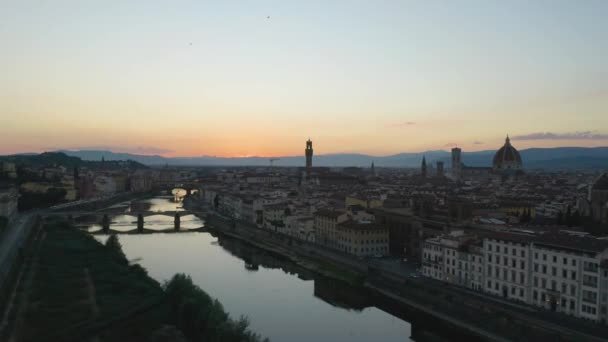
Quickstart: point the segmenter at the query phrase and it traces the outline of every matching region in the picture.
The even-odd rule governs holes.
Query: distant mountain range
[[[608,147],[585,148],[581,147],[560,147],[556,148],[533,148],[522,150],[520,152],[525,168],[570,169],[608,169]],[[266,166],[270,164],[268,157],[253,157],[231,158],[210,156],[190,157],[175,157],[171,158],[155,155],[140,155],[125,153],[115,153],[110,151],[88,150],[75,151],[61,150],[65,154],[87,160],[99,161],[102,157],[106,160],[132,160],[147,165],[206,166]],[[419,167],[423,156],[425,156],[428,163],[433,164],[437,161],[443,161],[449,168],[451,157],[449,151],[438,150],[418,153],[403,153],[386,156],[374,156],[359,154],[338,153],[314,156],[313,165],[318,166],[343,167],[353,166],[362,167],[369,167],[373,161],[377,167]],[[462,152],[462,162],[468,166],[491,166],[495,150],[468,152]],[[284,156],[273,162],[275,166],[303,166],[305,162],[304,156]]]

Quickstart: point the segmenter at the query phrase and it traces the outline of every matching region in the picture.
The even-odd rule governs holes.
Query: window
[[[547,270],[547,269],[546,265],[542,265],[542,273],[545,274],[546,274]]]
[[[535,287],[539,286],[538,285],[538,278],[536,277],[534,277],[534,282],[533,282]]]
[[[557,271],[556,267],[552,267],[552,275],[555,276],[557,275]]]
[[[570,286],[570,294],[571,296],[575,296],[576,294],[576,286],[572,284]]]
[[[576,266],[576,259],[572,259],[571,262],[572,266]]]
[[[557,263],[557,256],[553,256],[553,262],[556,263]]]
[[[487,286],[490,290],[492,286],[492,281],[490,280],[488,280],[487,282]]]
[[[576,272],[574,271],[572,271],[571,275],[571,279],[574,280],[576,280]]]
[[[538,263],[534,263],[534,271],[537,272],[538,272],[539,267],[537,266],[539,266]]]
[[[541,285],[542,283],[541,287],[543,288],[546,288],[546,280],[545,278],[541,278]]]
[[[534,254],[534,259],[538,259],[538,254],[536,251]]]
[[[542,257],[543,255],[543,261],[546,261],[547,259],[547,255],[543,253]]]
[[[488,254],[488,262],[490,262],[491,264],[492,260],[492,255],[490,254]]]
[[[524,269],[525,268],[525,264],[524,261],[520,261],[520,269]]]
[[[566,283],[562,283],[562,290],[561,292],[565,294],[567,291],[567,285]]]
[[[536,300],[538,299],[538,294],[536,290],[534,291],[533,292],[533,299]]]
[[[512,250],[512,255],[515,256],[516,256],[516,250],[514,247]]]
[[[512,259],[512,267],[515,268],[516,268],[516,260],[514,259]]]
[[[508,254],[508,248],[505,246],[503,249],[503,253],[506,254]]]
[[[570,302],[570,310],[574,310],[575,308],[575,304],[574,300],[571,299]]]
[[[520,253],[521,257],[525,257],[525,250],[522,249],[520,252],[522,253]]]
[[[511,295],[515,295],[516,289],[515,287],[511,287]]]
[[[562,277],[563,279],[567,279],[567,271],[568,270],[564,269],[562,271]]]
[[[524,292],[523,288],[520,288],[519,291],[519,295],[520,297],[524,297]]]
[[[556,281],[554,280],[552,280],[551,283],[551,289],[554,291],[556,291],[557,287]]]
[[[566,265],[567,265],[567,259],[565,256],[563,259],[563,264]]]

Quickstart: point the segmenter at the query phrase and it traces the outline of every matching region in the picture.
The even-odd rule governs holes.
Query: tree
[[[117,260],[121,263],[123,264],[127,264],[128,262],[127,258],[122,249],[122,246],[116,234],[111,234],[105,244],[106,248],[108,248],[115,258]]]

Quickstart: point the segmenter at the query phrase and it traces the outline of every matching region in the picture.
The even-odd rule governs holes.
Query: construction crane
[[[270,158],[269,160],[271,169],[273,167],[273,163],[276,161],[280,160],[280,158]]]

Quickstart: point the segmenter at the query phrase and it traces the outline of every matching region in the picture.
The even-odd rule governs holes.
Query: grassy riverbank
[[[177,275],[163,286],[151,278],[141,266],[129,264],[121,250],[119,240],[112,238],[106,247],[89,235],[74,228],[65,221],[60,220],[46,223],[26,257],[24,280],[17,290],[16,304],[10,314],[9,324],[19,341],[81,341],[95,338],[99,341],[154,341],[163,336],[176,341],[260,341],[259,337],[247,329],[247,320],[232,320],[219,302],[211,298],[185,275]]]

